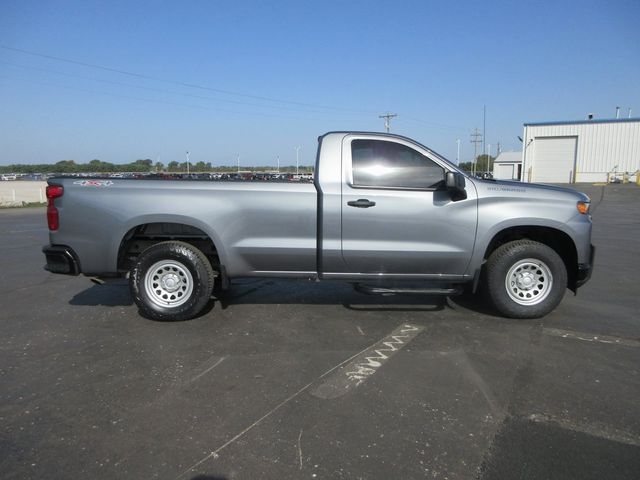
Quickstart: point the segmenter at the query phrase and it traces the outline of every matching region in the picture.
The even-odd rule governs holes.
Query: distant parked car
[[[0,176],[0,180],[5,181],[12,181],[17,180],[17,175],[15,174],[4,174]]]
[[[484,179],[491,179],[493,178],[493,174],[490,172],[477,172],[476,175],[477,178]]]
[[[37,173],[33,173],[35,174],[29,174],[23,175],[18,179],[25,181],[40,181],[45,180],[45,176],[43,174]]]

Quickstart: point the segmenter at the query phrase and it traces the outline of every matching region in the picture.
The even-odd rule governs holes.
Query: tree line
[[[187,162],[170,161],[166,166],[161,162],[154,162],[150,159],[139,159],[134,162],[125,164],[115,164],[95,159],[87,163],[77,163],[73,160],[63,160],[53,164],[14,164],[0,167],[0,173],[4,174],[13,173],[19,174],[78,173],[128,173],[169,172],[174,173],[187,172]],[[238,166],[219,166],[213,167],[211,162],[198,162],[189,164],[189,172],[234,172],[238,171]],[[275,170],[274,166],[260,166],[246,167],[242,166],[242,170],[256,171]],[[313,173],[313,166],[300,166],[298,170],[302,173]],[[296,166],[281,166],[279,171],[288,172],[295,172]]]
[[[482,154],[477,157],[475,171],[478,172],[493,172],[493,164],[496,157],[491,156],[486,154]],[[473,168],[473,162],[464,162],[459,164],[459,168],[467,172],[472,172]]]

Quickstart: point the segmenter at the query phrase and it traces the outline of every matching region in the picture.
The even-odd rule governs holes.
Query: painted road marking
[[[310,393],[318,398],[329,399],[336,398],[345,394],[352,389],[359,386],[375,373],[394,355],[424,330],[425,327],[405,324],[397,328],[387,336],[363,352],[336,371]]]
[[[359,363],[358,359],[367,355],[371,356],[370,352],[383,349],[386,346],[389,350],[388,357],[403,347],[425,328],[408,325],[402,325],[395,330],[390,335],[381,341],[357,353],[331,368],[317,378],[313,381],[307,384],[281,402],[261,417],[220,446],[203,457],[185,470],[174,479],[177,480],[182,479],[200,465],[211,459],[217,459],[221,451],[238,440],[281,408],[306,391],[319,381],[329,376],[338,370]],[[392,344],[385,346],[385,342]],[[392,340],[387,340],[390,336]]]
[[[281,402],[257,420],[216,449],[212,451],[196,462],[176,477],[174,480],[179,480],[183,478],[193,470],[205,462],[210,459],[217,459],[221,451],[238,440],[281,408],[306,391],[319,380],[323,379],[335,371],[371,348],[371,346],[357,353],[331,368],[321,375],[318,378],[304,386]]]
[[[605,424],[595,423],[591,424],[553,416],[545,414],[531,414],[527,418],[533,422],[558,426],[562,428],[604,439],[638,447],[640,444],[640,437],[635,434],[615,428]]]
[[[636,348],[640,347],[640,341],[626,338],[603,335],[596,335],[588,333],[565,330],[550,328],[543,328],[543,334],[547,335],[584,341],[632,347]]]

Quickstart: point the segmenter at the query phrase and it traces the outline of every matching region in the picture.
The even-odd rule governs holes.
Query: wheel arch
[[[115,261],[118,271],[128,271],[136,257],[145,249],[154,244],[169,240],[183,241],[192,245],[202,251],[216,269],[225,263],[225,253],[222,247],[222,243],[215,233],[201,222],[186,217],[153,217],[142,218],[129,223],[123,233],[116,238],[117,244],[114,249],[116,253]]]
[[[487,245],[483,257],[483,264],[494,251],[502,245],[511,241],[527,239],[544,244],[551,248],[560,256],[564,263],[567,271],[567,287],[575,292],[576,288],[578,260],[577,250],[574,242],[570,236],[565,232],[557,228],[542,226],[529,225],[527,226],[512,226],[499,231],[492,238]]]

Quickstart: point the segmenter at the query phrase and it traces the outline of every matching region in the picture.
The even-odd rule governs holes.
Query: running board
[[[354,289],[360,293],[371,295],[380,295],[387,296],[399,294],[404,295],[439,295],[452,296],[461,294],[463,291],[463,287],[455,287],[443,288],[439,287],[417,288],[390,288],[361,284],[354,284]]]

